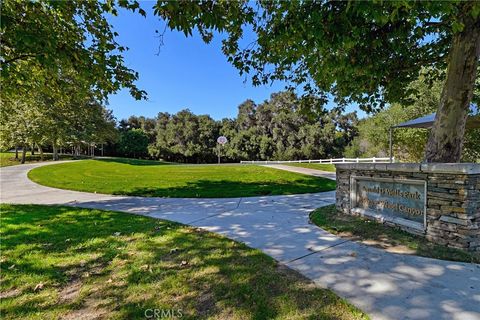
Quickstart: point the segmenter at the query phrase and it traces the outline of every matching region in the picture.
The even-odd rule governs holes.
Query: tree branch
[[[29,58],[35,57],[41,55],[39,54],[25,54],[3,61],[3,64],[9,64],[14,62],[18,60]]]

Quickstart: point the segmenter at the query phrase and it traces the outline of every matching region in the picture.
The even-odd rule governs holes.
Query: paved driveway
[[[263,166],[281,170],[287,171],[304,174],[319,177],[328,178],[326,179],[336,180],[336,174],[335,172],[331,172],[309,168],[292,166],[279,164],[272,164],[268,165],[261,165]]]
[[[335,192],[328,192],[302,195],[220,199],[178,199],[113,196],[62,190],[40,186],[27,179],[27,172],[32,168],[47,164],[27,164],[0,169],[1,203],[24,203],[57,204],[121,211],[185,223],[219,233],[259,249],[292,268],[297,270],[321,286],[330,288],[356,305],[376,319],[480,319],[480,265],[443,261],[413,256],[394,254],[336,237],[308,223],[308,213],[315,208],[335,203]]]

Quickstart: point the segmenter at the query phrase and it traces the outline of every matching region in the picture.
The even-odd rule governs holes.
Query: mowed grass
[[[452,248],[445,247],[426,240],[425,238],[408,233],[399,229],[394,228],[360,217],[342,214],[336,210],[335,205],[331,205],[317,209],[310,214],[311,221],[318,226],[334,234],[361,242],[365,244],[385,249],[392,252],[410,254],[439,259],[446,260],[466,262],[480,263],[480,252],[474,253]]]
[[[206,198],[225,197],[243,197],[265,195],[277,195],[320,192],[335,189],[335,182],[331,180],[253,165],[169,165],[156,161],[146,161],[138,162],[134,160],[123,159],[110,159],[108,160],[85,160],[76,162],[59,164],[37,168],[29,172],[29,178],[40,184],[53,187],[74,190],[109,194],[142,196]]]
[[[291,166],[309,168],[310,169],[314,169],[323,171],[332,172],[336,172],[336,170],[335,165],[331,164],[308,163],[290,163],[286,165],[288,165]]]
[[[146,309],[159,309],[183,315],[182,319],[365,319],[365,315],[329,290],[317,287],[298,273],[281,265],[261,252],[221,236],[175,223],[117,212],[54,206],[22,205],[1,205],[1,257],[2,279],[0,286],[0,313],[4,319],[144,319]]]
[[[0,167],[5,167],[10,166],[17,165],[21,164],[20,161],[22,155],[20,150],[19,152],[19,158],[17,161],[15,158],[15,153],[7,152],[0,152]],[[40,162],[41,161],[40,156],[37,152],[34,156],[29,151],[26,155],[26,162],[24,163]],[[52,154],[50,153],[44,153],[44,161],[51,161],[52,159]],[[71,156],[67,155],[60,155],[61,159],[71,159]]]

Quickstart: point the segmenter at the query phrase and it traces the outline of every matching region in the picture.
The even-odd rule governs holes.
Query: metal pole
[[[389,132],[389,153],[390,163],[394,162],[393,161],[393,127],[390,127]]]

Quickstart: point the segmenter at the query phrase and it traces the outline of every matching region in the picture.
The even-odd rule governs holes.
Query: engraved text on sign
[[[425,210],[426,198],[425,181],[421,180],[409,180],[362,177],[352,177],[352,191],[351,189],[352,210],[358,211],[367,215],[372,214],[378,217],[404,224],[412,227],[423,228],[425,221]]]

